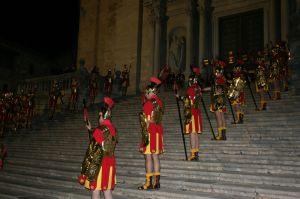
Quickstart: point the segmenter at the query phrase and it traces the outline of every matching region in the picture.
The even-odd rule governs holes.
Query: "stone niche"
[[[180,70],[186,71],[190,72],[189,69],[187,71],[185,66],[186,64],[186,23],[187,19],[186,8],[186,0],[168,0],[167,3],[166,15],[168,19],[166,23],[166,39],[161,42],[165,42],[166,48],[165,57],[161,57],[161,61],[169,65],[171,69],[171,71],[176,73]],[[142,44],[141,77],[141,82],[140,89],[147,85],[149,77],[155,75],[156,71],[154,67],[161,69],[164,65],[158,66],[154,66],[153,60],[154,58],[154,46],[155,38],[154,34],[155,28],[155,18],[152,6],[152,1],[144,1],[143,28]]]
[[[169,2],[168,5],[167,16],[169,17],[167,25],[167,62],[171,69],[171,71],[177,73],[179,70],[186,71],[186,33],[187,35],[186,26],[186,21],[187,19],[185,9],[185,1],[180,0],[177,1]]]

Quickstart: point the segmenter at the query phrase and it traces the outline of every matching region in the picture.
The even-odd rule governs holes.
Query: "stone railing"
[[[37,93],[46,93],[48,94],[51,87],[52,82],[55,80],[61,85],[64,90],[68,90],[70,88],[71,78],[75,76],[75,73],[68,73],[59,75],[51,76],[46,76],[28,79],[25,79],[18,87],[18,92],[21,92],[22,89],[24,92],[28,92],[29,91],[33,88]]]
[[[76,73],[68,73],[64,74],[51,76],[46,76],[28,79],[26,79],[19,84],[18,87],[17,92],[19,93],[23,92],[28,93],[32,88],[35,92],[36,106],[35,110],[37,114],[41,114],[48,110],[48,106],[49,92],[52,84],[54,80],[56,80],[61,88],[65,91],[65,93],[64,100],[66,104],[68,102],[67,98],[69,97],[70,91],[71,78],[76,77]]]
[[[17,91],[19,94],[22,90],[26,93],[33,89],[35,91],[36,101],[36,114],[42,114],[48,111],[48,106],[49,92],[52,84],[55,79],[64,91],[64,95],[63,99],[64,103],[62,109],[62,111],[66,110],[68,106],[70,94],[70,88],[71,80],[74,76],[78,80],[80,85],[79,88],[77,106],[77,110],[81,110],[82,106],[82,102],[84,98],[89,102],[88,83],[91,75],[87,72],[78,70],[78,71],[70,73],[60,74],[62,75],[45,76],[41,77],[26,79],[20,83],[19,83]],[[105,79],[103,76],[97,75],[97,82],[98,86],[97,95],[95,99],[95,103],[99,103],[102,99],[104,95],[103,90],[104,92],[104,83]],[[120,91],[116,81],[114,81],[113,89],[112,93],[112,97],[117,97],[121,96],[121,91]]]

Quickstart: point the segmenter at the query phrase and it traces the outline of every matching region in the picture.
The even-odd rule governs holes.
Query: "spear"
[[[184,134],[183,130],[183,126],[182,121],[180,108],[179,101],[180,100],[176,97],[177,106],[179,118],[181,130],[182,139],[183,141],[184,149],[186,160],[188,160],[187,152],[186,147]],[[177,89],[174,89],[175,95],[177,95]]]
[[[251,94],[252,99],[256,108],[257,111],[258,109],[258,108],[255,98],[253,94],[253,92],[251,88],[251,85],[249,80],[249,76],[247,74],[246,76],[246,80],[249,90]]]
[[[205,104],[205,103],[202,96],[201,97],[201,102],[203,106],[203,108],[205,112],[207,118],[210,126],[212,135],[213,135],[213,139],[216,140],[216,137],[212,126],[211,121],[208,114]]]

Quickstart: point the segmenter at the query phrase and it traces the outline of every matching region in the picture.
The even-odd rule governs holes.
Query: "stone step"
[[[13,188],[19,188],[27,189],[28,192],[32,191],[40,193],[41,191],[44,195],[48,196],[55,195],[48,189],[54,190],[58,192],[57,198],[70,198],[79,199],[88,198],[88,191],[84,190],[76,181],[51,179],[44,177],[38,177],[26,175],[14,174],[0,175],[6,182],[6,186],[11,184]],[[136,198],[149,198],[165,199],[169,198],[180,199],[186,199],[190,198],[201,199],[227,199],[231,198],[236,199],[239,197],[226,196],[219,194],[212,193],[210,197],[210,193],[205,193],[197,191],[193,191],[175,190],[171,188],[162,188],[158,191],[149,192],[137,190],[136,186],[132,187],[128,186],[124,186],[120,183],[117,187],[113,194],[115,199]],[[48,184],[46,192],[45,188],[42,184]],[[57,186],[57,184],[64,185],[65,188],[61,188],[60,186]],[[240,199],[249,199],[249,197],[243,197]],[[20,182],[20,181],[23,178],[27,179]],[[5,183],[0,182],[0,185]]]
[[[235,139],[240,138],[238,139],[259,140],[291,140],[289,139],[296,140],[300,140],[300,136],[298,136],[296,130],[289,130],[289,132],[277,131],[268,131],[258,130],[255,132],[250,132],[246,129],[231,129],[227,128],[227,134],[231,139]],[[13,136],[9,136],[13,139],[30,139],[33,141],[42,141],[49,140],[48,136],[52,136],[50,141],[57,141],[61,142],[66,141],[70,138],[76,142],[81,142],[87,139],[89,132],[81,131],[79,132],[74,132],[74,135],[67,134],[63,133],[61,134],[54,132],[53,133],[49,132],[35,132],[40,134],[37,136],[33,136],[37,134],[23,134],[19,136],[16,134]],[[127,137],[133,132],[135,132],[134,139],[139,140],[141,129],[135,129],[131,128],[132,130],[128,132],[128,128],[124,129],[118,128],[119,141],[124,141],[131,140]],[[164,137],[166,141],[171,141],[175,139],[177,140],[182,137],[181,133],[180,128],[174,128],[172,129],[164,129]],[[199,135],[199,138],[211,138],[212,134],[211,130],[204,128],[203,133]],[[214,131],[215,135],[217,135],[217,131],[215,128]],[[185,135],[185,138],[188,139],[190,135]],[[29,135],[33,135],[32,139],[27,136]]]
[[[221,161],[204,162],[198,161],[200,162],[193,162],[189,164],[189,168],[194,169],[198,169],[210,171],[231,171],[249,173],[274,174],[290,175],[291,174],[296,175],[300,175],[300,170],[299,166],[285,165],[253,164],[233,162],[219,162]],[[7,158],[8,166],[11,164],[22,164],[21,161],[24,165],[26,160],[31,162],[26,162],[26,165],[33,165],[35,164],[47,167],[59,165],[64,167],[68,166],[68,169],[71,165],[69,164],[73,163],[73,167],[78,169],[81,165],[82,158],[70,159],[58,157],[28,157],[16,156],[13,158]],[[121,168],[125,168],[134,166],[137,167],[144,168],[144,161],[142,158],[134,159],[135,158],[126,159],[120,158],[117,159],[118,165]],[[179,169],[186,168],[186,161],[183,161],[184,157],[180,160],[169,160],[163,159],[161,160],[162,168],[167,169],[167,168],[174,169]],[[66,165],[62,164],[66,163]]]
[[[292,161],[299,161],[299,152],[293,151],[280,151],[276,152],[276,151],[267,150],[263,151],[264,150],[253,151],[250,149],[232,149],[229,147],[225,147],[222,149],[216,149],[212,147],[210,148],[204,147],[200,147],[200,152],[199,154],[204,156],[219,157],[235,156],[251,158],[250,157],[261,159],[275,160],[279,159],[282,160],[288,158]],[[12,157],[18,153],[32,155],[39,154],[39,151],[47,150],[48,151],[52,151],[44,154],[54,154],[63,156],[74,155],[81,155],[85,153],[86,147],[75,149],[70,150],[66,149],[62,149],[61,151],[56,148],[51,149],[50,147],[49,149],[45,148],[28,149],[15,149],[9,150],[9,157]],[[170,148],[166,148],[165,152],[163,156],[170,157],[182,156],[184,152],[183,146],[179,148],[167,150]],[[124,156],[134,156],[139,155],[138,149],[132,152],[128,151],[124,152]],[[121,148],[117,147],[116,154],[123,154],[123,150],[126,150],[126,148]],[[187,148],[187,152],[189,153],[189,148]],[[130,150],[130,148],[127,149]]]
[[[261,198],[259,197],[266,198],[281,199],[288,198],[292,198],[297,199],[300,193],[298,188],[294,188],[278,186],[273,186],[261,185],[257,186],[249,184],[242,184],[230,183],[226,182],[224,183],[216,181],[206,180],[208,181],[202,180],[200,181],[191,179],[183,180],[179,177],[173,177],[171,178],[162,176],[161,181],[161,187],[171,187],[174,189],[180,190],[195,191],[210,192],[227,195],[234,195],[244,197]],[[132,176],[128,176],[124,179],[124,183],[130,184],[126,180],[133,182],[143,182],[143,178],[138,177]],[[135,185],[138,186],[138,184]]]
[[[227,127],[227,135],[230,135],[231,138],[246,138],[251,139],[249,138],[258,139],[256,138],[265,139],[263,138],[270,139],[286,139],[293,138],[293,140],[300,138],[297,134],[297,129],[285,129],[285,130],[277,128],[278,129],[269,129],[265,131],[263,128],[259,129],[259,128],[252,130],[249,128],[233,128]],[[75,134],[68,134],[64,132],[59,133],[58,131],[54,131],[50,130],[52,131],[48,131],[34,132],[35,133],[29,132],[15,133],[10,136],[9,135],[6,137],[11,137],[15,139],[19,139],[28,137],[28,139],[37,140],[43,140],[47,139],[50,135],[53,139],[50,140],[66,140],[63,138],[69,138],[84,139],[88,136],[88,132],[84,130],[77,130],[72,132]],[[119,128],[117,129],[120,139],[128,139],[128,135],[132,134],[134,131],[134,138],[139,139],[140,134],[141,130],[139,126],[134,127],[132,124],[129,132],[129,127],[125,128]],[[181,137],[181,131],[179,126],[172,127],[168,127],[164,129],[164,137],[169,139]],[[211,129],[206,126],[203,128],[203,132],[199,137],[210,137],[212,134]],[[217,134],[217,129],[213,129],[215,134]],[[32,135],[33,136],[29,138],[28,135]],[[186,135],[184,136],[188,138],[190,136]],[[38,132],[39,136],[35,136]]]
[[[137,115],[142,109],[139,97],[128,98],[124,101],[118,99],[114,110],[113,121],[117,128],[121,139],[116,149],[117,162],[117,173],[118,185],[113,196],[128,198],[217,198],[239,198],[294,199],[299,197],[300,161],[300,141],[298,137],[300,113],[298,111],[300,97],[291,97],[286,93],[282,93],[282,100],[274,101],[268,101],[268,111],[257,112],[247,92],[247,106],[245,106],[245,125],[232,125],[230,111],[226,115],[228,140],[224,142],[210,141],[211,135],[206,117],[201,106],[204,128],[204,132],[200,137],[200,162],[189,162],[183,161],[184,155],[178,118],[178,112],[173,93],[169,92],[161,95],[166,105],[164,120],[166,152],[161,156],[162,172],[162,189],[158,191],[142,192],[136,189],[144,180],[144,158],[137,150],[140,128]],[[0,188],[2,182],[15,189],[25,190],[24,193],[43,193],[44,189],[48,189],[44,196],[52,198],[89,198],[89,193],[76,183],[76,178],[87,146],[88,138],[82,119],[82,110],[75,113],[66,113],[57,114],[54,120],[49,121],[46,115],[39,118],[34,124],[36,129],[31,130],[22,130],[8,136],[9,152],[3,172],[0,172]],[[97,124],[96,119],[99,105],[95,105],[89,112],[93,124]],[[213,113],[209,114],[213,127],[216,128],[216,120]],[[203,94],[207,109],[210,102],[209,95]],[[10,192],[4,192],[9,197],[14,195]],[[186,140],[187,147],[189,147],[189,139],[187,135]],[[38,197],[32,195],[27,197]],[[54,194],[57,190],[58,194]]]
[[[277,155],[295,156],[295,155],[299,156],[299,145],[296,147],[292,146],[280,147],[278,148],[270,146],[271,147],[267,147],[263,145],[256,145],[254,144],[246,146],[239,143],[236,145],[228,143],[222,143],[220,140],[216,145],[213,141],[211,144],[206,143],[202,144],[200,143],[200,147],[201,151],[209,153],[226,154],[233,154],[256,155],[274,155],[279,156]],[[70,145],[66,143],[61,143],[63,144],[58,143],[45,145],[41,145],[40,143],[32,143],[29,147],[28,144],[23,144],[8,146],[24,150],[32,150],[29,148],[32,148],[36,151],[54,150],[55,151],[59,150],[64,151],[70,151],[75,150],[84,151],[88,144],[87,140],[85,143]],[[120,150],[132,151],[133,155],[137,153],[138,145],[138,141],[134,142],[131,142],[124,144],[117,145],[117,151]],[[175,143],[169,143],[165,146],[166,154],[173,151],[183,151],[183,145],[181,140],[177,140],[179,141]],[[189,147],[189,144],[186,140],[187,151]]]
[[[290,198],[296,198],[299,193],[298,189],[280,186],[274,186],[260,185],[259,188],[250,184],[244,184],[224,183],[218,181],[208,180],[203,180],[199,181],[196,179],[191,179],[183,180],[179,177],[170,177],[162,176],[161,181],[162,187],[165,187],[169,189],[184,190],[189,192],[192,191],[197,192],[197,191],[210,193],[211,192],[222,194],[234,195],[238,195],[248,197],[259,196],[260,192],[268,194],[274,194],[275,198],[282,198],[282,196]],[[3,172],[0,177],[6,182],[9,181],[13,181],[15,182],[22,179],[22,183],[26,184],[30,184],[30,189],[38,187],[43,187],[44,184],[48,184],[47,191],[49,191],[49,185],[52,189],[52,187],[61,188],[61,186],[57,187],[58,184],[63,185],[64,189],[68,189],[72,188],[72,192],[76,190],[80,194],[82,192],[76,182],[76,177],[71,179],[67,175],[67,179],[62,179],[50,178],[46,173],[45,176],[46,177],[22,174],[7,173]],[[143,177],[131,175],[125,177],[120,175],[119,180],[128,185],[132,184],[134,188],[139,185],[131,183],[134,182],[139,182],[143,181]],[[36,181],[39,184],[35,184]],[[140,192],[136,190],[137,193]]]
[[[49,198],[64,199],[68,198],[77,199],[87,199],[89,196],[82,191],[69,188],[65,188],[64,186],[59,186],[59,184],[56,185],[42,184],[41,180],[37,178],[33,179],[36,181],[29,181],[25,179],[22,180],[14,178],[8,176],[4,178],[3,174],[0,174],[1,178],[3,178],[0,182],[0,187],[6,187],[7,192],[12,193],[16,190],[22,190],[22,196],[27,195],[29,199],[31,199],[31,197],[44,198]],[[18,176],[23,178],[27,177],[29,179],[31,178],[27,176]],[[34,194],[32,193],[36,193],[36,195]]]
[[[270,121],[263,123],[263,122],[255,124],[254,121],[249,123],[239,124],[231,124],[232,119],[230,119],[227,125],[228,130],[235,131],[242,131],[242,132],[246,130],[254,133],[258,130],[273,131],[283,131],[287,132],[291,130],[292,131],[296,131],[298,126],[298,122],[299,120],[292,123],[285,122],[284,120],[277,122],[277,124],[274,124]],[[73,124],[69,126],[66,125],[49,128],[42,128],[30,131],[31,130],[18,130],[23,133],[28,132],[28,133],[32,132],[33,133],[37,132],[50,133],[54,133],[58,134],[60,130],[61,134],[66,134],[66,131],[87,132],[86,128],[82,125],[77,126]],[[116,127],[118,131],[130,128],[131,129],[135,129],[140,130],[140,125],[138,120],[133,120],[135,121],[118,123],[114,122]],[[178,120],[172,121],[165,121],[163,125],[164,129],[171,130],[175,129],[180,132],[180,124]],[[204,130],[210,130],[210,126],[207,120],[203,120],[203,124]],[[212,127],[216,132],[217,126],[215,121],[211,121]],[[63,127],[64,133],[62,130]]]
[[[239,141],[242,143],[246,143],[258,141],[271,142],[269,143],[276,142],[280,144],[284,143],[289,142],[296,144],[300,141],[300,136],[297,136],[296,133],[292,133],[289,135],[285,135],[282,133],[278,135],[270,133],[268,135],[267,133],[263,134],[261,133],[253,134],[246,132],[230,132],[230,130],[227,130],[227,142],[229,143],[233,141]],[[68,144],[68,140],[74,140],[73,144],[85,143],[88,139],[88,133],[79,136],[75,136],[69,135],[68,137],[58,136],[53,135],[51,140],[47,139],[47,137],[45,134],[43,137],[33,138],[31,140],[32,143],[36,143],[41,142],[48,141],[49,144],[58,143],[62,144],[64,143]],[[181,134],[180,132],[170,131],[164,131],[164,139],[167,144],[171,144],[180,140]],[[211,132],[204,131],[199,137],[201,143],[206,142],[211,142],[212,135]],[[125,134],[127,132],[119,132],[120,136],[119,142],[125,142],[129,141]],[[140,139],[138,133],[138,131],[134,139],[129,142],[136,142]],[[189,136],[185,136],[187,140]],[[214,134],[217,136],[217,133]]]
[[[245,115],[243,124],[232,125],[231,123],[233,120],[232,115],[224,115],[228,126],[244,128],[247,127],[252,127],[253,123],[257,122],[258,127],[262,127],[268,125],[273,124],[280,127],[284,126],[288,127],[292,127],[298,124],[300,116],[296,116],[290,115],[292,116],[279,117],[275,119],[272,118],[274,114],[258,116],[256,115]],[[132,125],[139,126],[138,116],[136,115],[131,117],[127,115],[125,119],[113,119],[113,121],[116,126],[120,126],[128,124]],[[80,119],[76,120],[72,120],[64,123],[63,126],[68,129],[73,130],[85,129],[84,122]],[[163,119],[163,125],[165,126],[168,124],[176,125],[180,126],[178,115],[174,113],[175,114],[166,115]],[[46,125],[42,124],[37,124],[33,127],[39,130],[43,128],[47,128],[50,130],[58,130],[62,128],[61,124],[56,124],[50,123],[51,125],[50,127],[46,127]],[[215,127],[216,122],[215,115],[209,116],[211,122]],[[203,120],[203,124],[208,125],[208,122],[205,116],[202,116]],[[98,121],[91,120],[92,125]]]
[[[217,161],[226,162],[228,158],[235,158],[232,160],[228,160],[228,162],[233,163],[245,163],[277,165],[295,166],[300,164],[299,157],[295,156],[284,156],[287,158],[276,158],[276,156],[271,156],[265,155],[261,157],[257,155],[225,153],[222,154],[218,152],[214,153],[206,153],[200,152],[199,155],[201,162],[213,162]],[[24,157],[28,157],[28,158],[37,156],[43,158],[53,158],[57,157],[61,160],[68,160],[74,158],[81,159],[85,152],[85,150],[81,150],[83,151],[75,154],[55,153],[46,153],[43,155],[39,155],[39,153],[29,152],[26,151],[21,153],[17,153],[11,152],[8,158]],[[183,151],[182,152],[166,154],[162,155],[162,160],[174,160],[174,161],[178,160],[185,159],[185,155]],[[132,158],[134,159],[142,157],[137,152],[132,154],[128,153],[123,154],[121,150],[116,152],[117,157],[128,158]],[[189,157],[189,151],[187,151]]]
[[[274,185],[279,186],[296,187],[300,188],[300,181],[299,176],[293,175],[257,175],[256,173],[246,174],[239,172],[228,172],[224,171],[216,172],[211,172],[200,170],[194,170],[183,168],[181,169],[175,169],[177,170],[167,169],[163,170],[163,175],[161,176],[171,177],[173,176],[180,177],[184,180],[189,179],[196,179],[200,181],[205,180],[211,180],[224,182],[255,184]],[[76,181],[76,176],[79,176],[79,171],[70,169],[67,171],[63,170],[47,168],[32,167],[20,165],[11,165],[8,167],[6,167],[5,172],[12,174],[14,173],[19,174],[24,174],[32,176],[49,176],[53,178],[60,178],[64,179],[66,175],[67,176],[72,176],[73,181]],[[123,179],[123,176],[129,176],[138,174],[142,176],[145,172],[143,167],[121,168],[117,167],[117,173],[118,179]]]
[[[244,118],[246,122],[246,120],[253,121],[266,121],[266,122],[271,120],[270,118],[275,121],[280,121],[288,119],[290,119],[285,122],[294,122],[298,120],[300,116],[299,113],[292,113],[295,112],[291,109],[292,110],[284,110],[288,112],[277,110],[261,112],[251,112],[245,111],[245,115]],[[83,123],[83,117],[81,113],[75,115],[71,118],[63,117],[63,118],[56,121],[43,121],[35,124],[34,126],[38,125],[45,126],[47,125],[47,122],[54,124],[58,124],[63,121],[66,123],[63,125],[82,125]],[[117,122],[128,121],[138,121],[138,115],[140,111],[133,111],[129,109],[127,112],[118,112],[113,115],[113,121],[119,123]],[[166,111],[163,117],[163,122],[167,121],[167,118],[172,117],[170,118],[174,119],[178,120],[178,111],[173,109],[166,109]],[[90,118],[92,122],[97,121],[97,113],[94,114],[90,113]],[[215,121],[215,116],[213,113],[209,113],[208,115],[211,120],[211,121]],[[232,118],[232,114],[233,113],[229,112],[225,114],[226,119],[230,119]],[[203,119],[207,118],[206,114],[202,111],[201,115]],[[277,118],[272,117],[275,113],[280,113]],[[181,115],[182,115],[183,118],[183,112]],[[126,117],[122,116],[126,115]]]
[[[57,199],[59,198],[54,196],[52,197],[43,195],[43,193],[29,193],[26,191],[15,189],[11,188],[13,187],[7,187],[10,185],[8,184],[4,186],[6,187],[0,187],[0,198],[5,199]],[[1,185],[1,180],[0,183]]]
[[[13,194],[6,190],[8,189],[4,188],[1,188],[0,186],[0,198],[7,199],[14,199],[18,198],[18,196],[19,194]],[[22,196],[25,194],[20,194]]]
[[[218,150],[214,153],[205,152],[201,151],[199,154],[199,158],[201,162],[215,162],[219,161],[224,162],[226,161],[234,163],[264,164],[279,165],[300,166],[299,157],[295,156],[281,156],[259,155],[251,155],[240,153],[234,154],[230,154],[220,153]],[[84,151],[83,150],[73,151],[66,151],[62,152],[59,150],[53,151],[55,150],[49,150],[42,155],[34,149],[28,150],[16,149],[14,150],[10,150],[10,157],[14,158],[18,156],[25,157],[29,156],[30,157],[40,156],[44,157],[58,157],[68,159],[79,159],[83,157]],[[162,155],[162,159],[171,160],[182,160],[185,156],[183,151],[180,152],[171,152]],[[126,152],[120,150],[116,152],[116,156],[121,157],[127,159],[133,158],[134,159],[140,158],[142,156],[138,153]],[[187,152],[189,156],[189,151],[187,151]]]

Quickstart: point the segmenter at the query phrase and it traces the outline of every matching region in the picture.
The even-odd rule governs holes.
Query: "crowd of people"
[[[107,73],[104,77],[104,81],[103,88],[99,88],[99,85],[97,77],[97,71],[92,71],[89,79],[87,88],[88,92],[89,104],[94,104],[99,91],[98,90],[107,96],[112,96],[113,86],[116,85],[118,86],[118,90],[121,92],[121,96],[127,96],[127,90],[130,85],[129,81],[129,77],[131,66],[127,67],[125,63],[122,70],[123,71],[118,71],[109,69]],[[48,109],[48,113],[49,119],[53,118],[55,112],[61,112],[65,105],[65,101],[64,99],[66,94],[65,90],[62,86],[57,80],[53,80],[51,87],[49,90]],[[72,76],[70,83],[70,94],[68,97],[68,102],[65,108],[71,112],[75,112],[77,109],[79,96],[80,94],[79,90],[84,88],[80,87],[80,83],[78,78]]]
[[[3,89],[2,93],[0,97],[0,137],[4,136],[4,132],[15,131],[21,128],[31,128],[32,126],[32,120],[34,115],[35,101],[35,94],[34,89],[30,89],[27,93],[22,90],[19,94],[16,94],[12,92],[7,89]]]
[[[143,94],[142,110],[139,114],[141,129],[141,138],[139,152],[143,154],[145,159],[145,183],[137,187],[140,190],[155,190],[160,189],[160,179],[161,173],[160,156],[164,151],[164,133],[162,120],[165,110],[163,101],[159,96],[159,89],[162,84],[168,89],[174,90],[176,99],[183,102],[184,124],[182,128],[182,133],[190,137],[190,154],[186,161],[199,161],[199,134],[203,133],[202,109],[210,121],[206,108],[215,115],[217,123],[217,134],[215,136],[212,125],[213,140],[227,140],[226,132],[227,128],[225,116],[229,108],[233,118],[233,124],[243,124],[245,115],[243,108],[246,102],[245,89],[249,89],[257,111],[264,111],[268,108],[266,95],[269,95],[271,100],[280,100],[282,91],[288,91],[288,61],[290,57],[288,49],[285,42],[278,43],[258,52],[254,59],[249,59],[249,55],[236,56],[231,50],[225,60],[217,59],[213,60],[203,59],[202,68],[207,74],[201,74],[200,67],[191,65],[191,73],[188,78],[186,87],[184,73],[179,69],[177,76],[166,64],[163,68],[158,77],[151,77],[150,81]],[[110,97],[112,90],[115,72],[109,70],[106,76],[103,91],[105,95],[99,114],[97,127],[93,128],[87,116],[85,116],[86,127],[90,136],[90,141],[85,154],[78,180],[86,188],[92,191],[92,198],[99,198],[102,190],[106,199],[112,198],[112,191],[116,184],[115,148],[118,142],[117,130],[111,120],[114,101]],[[27,93],[21,92],[17,96],[5,89],[0,99],[0,134],[2,138],[4,131],[13,130],[18,128],[31,127],[34,114],[35,100],[34,88]],[[53,114],[64,103],[63,99],[65,92],[55,79],[49,91],[49,118],[53,118]],[[68,108],[71,112],[75,112],[80,84],[77,78],[72,78],[70,84],[70,92]],[[125,65],[120,75],[120,89],[122,96],[126,96],[129,83],[130,66]],[[98,86],[95,73],[92,73],[88,86],[89,95],[91,104],[95,102]],[[3,161],[7,153],[7,147],[1,143],[0,148],[0,168],[3,168]],[[210,105],[206,107],[202,98],[204,93],[210,93]],[[251,84],[254,84],[260,100],[257,106]],[[177,91],[184,88],[184,94],[180,95]]]
[[[4,141],[4,137],[7,133],[11,132],[15,132],[19,129],[26,128],[32,128],[32,122],[35,112],[34,113],[35,105],[35,94],[34,89],[30,89],[27,93],[22,90],[18,95],[13,92],[9,91],[8,86],[4,84],[2,92],[0,96],[0,169],[2,169],[4,164],[4,160],[7,154],[7,146]]]
[[[124,63],[122,71],[118,71],[109,69],[106,76],[105,75],[104,91],[105,95],[110,96],[111,96],[113,88],[114,83],[115,81],[118,88],[117,89],[122,92],[121,93],[122,96],[126,96],[127,94],[127,90],[130,85],[130,76],[129,78],[130,73],[131,65],[129,67],[125,64]]]
[[[166,88],[174,90],[176,99],[183,102],[184,110],[184,124],[182,128],[183,133],[190,136],[190,155],[186,161],[199,161],[199,134],[203,132],[201,110],[201,103],[209,121],[205,104],[202,98],[204,93],[210,93],[210,101],[209,110],[215,114],[217,125],[217,134],[215,136],[212,125],[213,140],[227,140],[225,115],[230,108],[233,118],[233,124],[244,124],[244,112],[243,108],[246,102],[245,88],[248,88],[250,92],[257,111],[265,111],[267,107],[265,94],[273,91],[273,98],[270,94],[271,100],[279,100],[281,97],[281,91],[288,91],[288,68],[289,52],[285,42],[280,42],[275,45],[258,52],[255,59],[250,60],[246,54],[237,58],[231,50],[228,54],[227,59],[222,60],[218,59],[211,61],[207,59],[203,59],[202,68],[206,70],[207,74],[201,74],[200,68],[195,66],[191,66],[191,75],[188,77],[186,89],[184,77],[181,71],[176,75],[170,71],[169,67],[165,65],[159,75],[159,78],[151,76],[149,85],[145,89],[142,104],[142,110],[139,114],[141,129],[141,138],[139,150],[144,156],[145,160],[145,183],[138,187],[139,190],[155,190],[160,189],[160,178],[161,174],[159,157],[164,151],[164,133],[162,122],[163,115],[165,111],[163,102],[159,96],[159,87],[165,83]],[[114,189],[116,181],[110,179],[115,179],[115,161],[114,150],[118,141],[115,127],[111,124],[111,110],[114,104],[111,98],[105,97],[104,104],[99,113],[99,126],[92,131],[90,121],[87,122],[87,127],[91,133],[91,139],[82,166],[81,176],[78,177],[80,184],[84,185],[86,189],[92,190],[92,198],[100,198],[100,191],[103,191],[106,199],[112,198],[112,190]],[[255,90],[259,95],[259,107],[256,103],[252,84],[255,84]],[[184,95],[178,95],[177,89],[185,89]],[[97,166],[93,165],[97,162]]]

